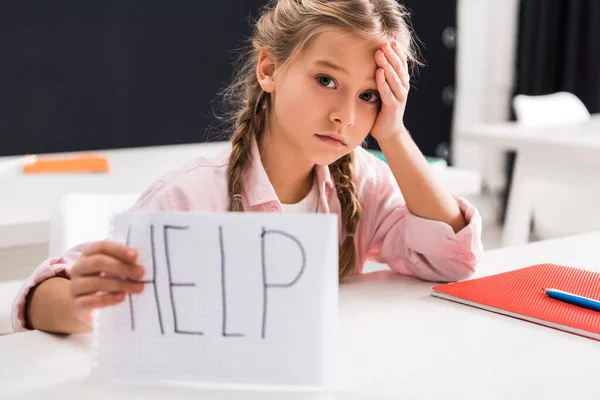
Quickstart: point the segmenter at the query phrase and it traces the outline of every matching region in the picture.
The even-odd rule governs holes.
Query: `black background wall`
[[[218,131],[206,129],[214,123],[212,107],[216,92],[230,80],[235,50],[249,32],[247,17],[254,14],[266,0],[178,1],[171,2],[130,0],[83,1],[65,0],[54,2],[38,0],[25,0],[17,2],[2,2],[0,19],[0,155],[144,146],[216,140]],[[405,121],[422,150],[429,155],[434,155],[440,143],[447,143],[450,137],[452,88],[454,81],[454,49],[443,44],[442,31],[455,25],[456,1],[412,0],[405,3],[413,12],[413,24],[422,43],[423,57],[428,66],[420,70],[411,93]],[[443,91],[448,102],[441,101]]]
[[[265,0],[179,1],[168,2],[160,1],[119,0],[91,1],[61,0],[56,2],[27,0],[16,2],[4,2],[0,14],[0,101],[0,152],[4,154],[32,153],[154,145],[206,141],[205,129],[210,122],[211,104],[215,94],[230,79],[234,54],[230,51],[240,45],[242,37],[249,32],[246,16],[263,4]]]

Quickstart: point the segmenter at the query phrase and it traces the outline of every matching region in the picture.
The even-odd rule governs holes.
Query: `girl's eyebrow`
[[[327,67],[334,70],[339,71],[347,75],[349,75],[348,71],[342,67],[328,60],[319,60],[314,63],[321,66]]]
[[[341,72],[347,75],[350,75],[348,71],[342,67],[328,60],[319,60],[314,63],[317,65],[329,68],[333,70]],[[374,83],[375,81],[374,77],[371,77],[367,79],[368,81]]]

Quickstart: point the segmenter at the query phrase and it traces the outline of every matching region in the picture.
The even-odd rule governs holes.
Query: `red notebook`
[[[558,289],[589,298],[600,299],[600,273],[554,264],[540,264],[500,274],[453,283],[439,285],[431,288],[431,295],[437,297],[457,302],[576,334],[594,339],[600,340],[600,312],[569,304],[549,297],[544,293],[543,288]]]

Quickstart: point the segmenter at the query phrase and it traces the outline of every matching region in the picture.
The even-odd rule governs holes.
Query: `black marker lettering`
[[[161,335],[164,335],[164,330],[161,312],[160,302],[159,300],[158,291],[156,283],[156,262],[155,247],[154,230],[154,226],[152,223],[150,226],[151,252],[152,260],[152,268],[153,272],[152,274],[153,278],[149,281],[141,281],[145,284],[151,283],[154,288],[155,298]]]
[[[227,297],[226,290],[225,267],[225,256],[223,234],[223,230],[222,226],[219,226],[219,238],[221,258],[221,273],[222,295],[222,309],[223,313],[222,322],[222,337],[243,337],[244,335],[240,333],[227,333]]]
[[[136,281],[145,284],[152,284],[154,288],[155,301],[156,303],[158,320],[161,333],[161,335],[164,335],[164,331],[162,319],[161,310],[157,287],[156,286],[156,268],[155,255],[154,232],[154,225],[150,225],[150,235],[151,247],[153,278],[150,280],[146,280]],[[132,295],[128,293],[128,298],[130,311],[131,325],[131,330],[134,331],[135,329],[135,318]],[[126,243],[129,247],[130,243],[131,226],[129,226],[127,232]]]
[[[267,296],[269,288],[287,288],[291,287],[298,282],[304,271],[306,266],[306,257],[305,250],[301,242],[293,236],[285,232],[277,230],[272,230],[266,231],[263,226],[261,237],[262,272],[263,276],[263,307],[262,330],[261,336],[264,340],[266,333]],[[277,234],[288,238],[296,243],[301,251],[302,259],[302,264],[296,277],[291,282],[285,283],[268,283],[267,279],[266,268],[265,245],[265,236],[268,234]]]
[[[135,322],[133,305],[131,292],[128,295],[128,299],[130,311],[131,329],[131,331],[135,331]],[[129,246],[130,242],[131,226],[128,226],[126,238],[126,245]]]
[[[171,270],[171,266],[169,252],[170,250],[168,244],[168,229],[181,230],[185,230],[189,228],[186,226],[175,226],[165,225],[163,228],[165,251],[168,275],[171,304],[173,313],[174,325],[174,329],[175,333],[182,334],[188,334],[203,335],[203,332],[197,331],[183,331],[178,329],[177,314],[175,304],[173,291],[173,287],[195,287],[195,283],[177,283],[173,282]]]

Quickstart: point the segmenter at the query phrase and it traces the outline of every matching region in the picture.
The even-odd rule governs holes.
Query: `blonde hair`
[[[256,70],[259,54],[262,49],[269,49],[279,64],[283,66],[290,62],[293,57],[315,39],[317,35],[330,28],[339,28],[368,40],[397,40],[404,51],[411,66],[417,63],[412,33],[407,22],[408,13],[405,8],[393,0],[274,0],[265,6],[254,26],[254,31],[238,61],[237,72],[232,83],[221,93],[226,110],[233,111],[231,120],[233,133],[231,138],[232,150],[229,161],[228,184],[230,199],[229,211],[243,212],[242,194],[244,174],[249,163],[251,142],[253,137],[259,140],[269,111],[270,95],[262,90],[256,76]],[[353,151],[332,163],[329,167],[341,205],[342,223],[347,233],[339,254],[339,278],[343,277],[353,270],[355,262],[354,234],[362,212],[356,187],[352,178]]]

